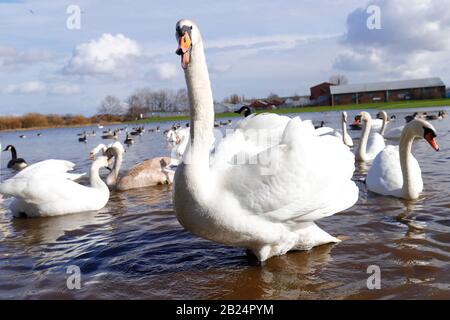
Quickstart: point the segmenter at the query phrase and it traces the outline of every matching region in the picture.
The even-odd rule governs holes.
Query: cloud
[[[177,77],[178,73],[178,71],[176,67],[173,63],[160,63],[156,68],[156,74],[158,79],[164,81],[173,80]]]
[[[79,86],[78,85],[66,84],[55,84],[49,88],[49,93],[56,95],[71,95],[76,94],[81,92],[81,90]]]
[[[142,54],[141,46],[136,41],[126,37],[122,34],[112,35],[108,33],[102,35],[99,39],[77,45],[71,58],[63,70],[66,74],[91,75],[106,75],[123,76],[130,73],[133,65]]]
[[[442,70],[438,67],[444,65],[450,60],[450,14],[449,6],[442,1],[420,0],[375,0],[369,4],[379,6],[381,10],[381,30],[371,30],[367,28],[366,23],[369,16],[365,8],[359,8],[350,13],[347,18],[347,31],[341,42],[343,50],[336,58],[333,65],[335,69],[348,72],[371,73],[373,77],[390,78],[414,78],[441,75]]]
[[[27,81],[29,82],[25,82],[18,84],[14,84],[8,85],[3,89],[3,93],[10,94],[35,94],[45,92],[46,88],[45,84],[39,81]]]
[[[0,47],[0,67],[12,67],[27,66],[38,63],[50,61],[54,59],[54,55],[47,50],[39,49],[32,49],[22,52],[18,52],[15,48],[11,47]]]

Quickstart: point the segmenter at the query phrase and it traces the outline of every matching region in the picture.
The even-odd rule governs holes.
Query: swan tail
[[[303,223],[300,228],[296,230],[298,237],[298,241],[292,249],[295,250],[309,250],[314,247],[326,244],[333,243],[338,243],[342,241],[331,235],[319,227],[313,222]]]

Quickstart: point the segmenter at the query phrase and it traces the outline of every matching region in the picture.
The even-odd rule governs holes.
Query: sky
[[[331,75],[344,74],[351,83],[431,77],[440,77],[446,84],[450,85],[450,0],[302,0],[269,1],[263,0],[191,1],[118,0],[104,1],[58,0],[0,0],[0,115],[18,115],[30,112],[62,114],[66,113],[90,115],[95,114],[102,99],[107,95],[115,95],[123,100],[138,89],[146,87],[156,90],[186,88],[179,56],[175,55],[175,23],[182,18],[194,19],[202,32],[214,97],[217,101],[235,93],[249,97],[265,97],[274,92],[281,96],[308,95],[310,86],[329,80]],[[379,28],[368,28],[367,20],[374,17],[366,9],[373,4],[379,8]],[[71,8],[74,4],[80,8],[79,28],[67,28],[67,20],[73,23]]]

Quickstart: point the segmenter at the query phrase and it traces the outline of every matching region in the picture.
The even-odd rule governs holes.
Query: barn
[[[394,81],[390,81],[371,83],[351,84],[335,86],[330,86],[331,100],[332,105],[342,105],[357,104],[379,102],[388,102],[410,100],[435,99],[441,99],[446,97],[446,89],[445,85],[440,78],[428,78],[421,79]]]

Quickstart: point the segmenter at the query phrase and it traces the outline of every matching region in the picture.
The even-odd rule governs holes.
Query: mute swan
[[[413,142],[415,138],[424,138],[431,146],[434,150],[439,151],[439,148],[436,142],[436,132],[433,126],[426,121],[419,119],[415,119],[408,123],[404,128],[399,146],[388,146],[377,155],[367,175],[366,183],[368,190],[383,195],[392,196],[409,200],[413,200],[418,198],[423,189],[423,183],[419,164],[411,152]]]
[[[371,128],[372,131],[378,132],[382,135],[384,135],[384,132],[386,128],[388,121],[388,117],[386,112],[385,111],[381,111],[377,114],[377,118],[376,119],[372,119]]]
[[[11,153],[11,160],[8,162],[7,167],[18,171],[24,169],[28,165],[26,161],[22,158],[17,158],[17,152],[14,146],[10,145],[9,145],[2,151],[10,151]]]
[[[326,135],[330,135],[334,136],[339,139],[342,140],[343,143],[349,147],[353,147],[354,146],[353,141],[347,130],[347,114],[346,112],[342,112],[342,118],[341,116],[342,122],[342,129],[340,130],[336,130],[328,127],[324,127],[316,128],[315,132],[320,136]]]
[[[181,65],[184,70],[190,101],[190,140],[182,162],[177,169],[174,182],[174,206],[177,218],[182,226],[198,236],[227,245],[243,247],[252,251],[260,261],[294,250],[307,250],[319,245],[341,241],[319,228],[313,221],[334,214],[352,206],[358,200],[358,189],[351,179],[354,171],[354,156],[343,143],[331,136],[317,137],[312,123],[274,114],[265,114],[244,118],[238,124],[234,133],[228,135],[218,144],[212,158],[210,151],[213,139],[214,117],[213,99],[200,31],[194,23],[188,20],[180,20],[176,26],[176,35],[179,45],[177,52],[181,57]],[[264,131],[282,132],[280,141],[274,142],[246,140],[245,135],[246,129],[264,124]],[[242,155],[250,161],[233,164],[235,158]]]
[[[73,175],[66,172],[73,168],[74,164],[68,161],[58,160],[48,160],[37,163],[28,167],[13,177],[0,184],[0,193],[14,197],[15,199],[11,204],[10,208],[13,214],[17,217],[23,214],[29,217],[48,216],[53,216],[88,211],[99,210],[105,206],[109,199],[109,190],[105,183],[100,179],[99,173],[99,169],[108,166],[108,159],[102,156],[96,159],[92,165],[90,172],[90,187],[83,186],[73,181],[81,175]]]
[[[401,136],[403,130],[405,126],[403,125],[404,126],[394,127],[396,128],[391,128],[385,132],[384,137],[389,140],[399,140]]]
[[[108,157],[108,159],[114,158],[114,165],[106,180],[107,185],[121,191],[144,187],[166,184],[171,184],[173,181],[174,171],[168,168],[169,165],[176,162],[176,161],[168,157],[159,157],[143,161],[133,167],[126,173],[119,176],[120,169],[123,161],[123,155],[125,151],[120,142],[116,142],[105,149],[105,145],[99,145],[90,152],[90,159],[98,152],[103,151],[103,154]]]
[[[361,136],[360,142],[355,152],[357,161],[370,161],[374,159],[379,152],[385,148],[385,143],[384,139],[382,135],[378,133],[370,133],[371,129],[371,117],[369,113],[365,112],[361,112],[360,115],[363,122],[363,128]]]

